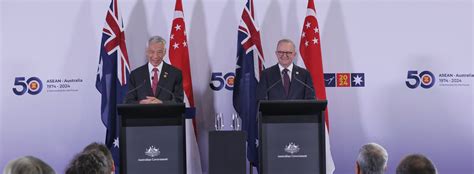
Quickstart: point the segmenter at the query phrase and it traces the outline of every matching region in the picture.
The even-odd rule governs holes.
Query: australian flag
[[[234,109],[242,117],[242,128],[247,134],[247,157],[251,164],[258,166],[258,156],[257,149],[258,143],[257,118],[256,120],[257,112],[256,87],[259,80],[261,71],[264,69],[264,58],[260,38],[259,28],[256,24],[254,11],[253,0],[248,0],[243,10],[241,21],[238,30],[236,76],[234,81],[233,100]]]
[[[101,93],[101,118],[103,123],[106,127],[106,136],[105,143],[112,153],[115,163],[116,170],[115,173],[120,173],[118,164],[120,163],[119,148],[119,121],[117,113],[117,104],[121,104],[127,91],[127,83],[130,70],[129,61],[125,41],[125,34],[122,19],[118,10],[118,0],[111,0],[111,2],[105,18],[105,25],[102,31],[102,38],[100,48],[100,52],[99,63],[97,72],[96,85],[97,90]]]

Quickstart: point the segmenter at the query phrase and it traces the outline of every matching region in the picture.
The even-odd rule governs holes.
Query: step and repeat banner
[[[317,18],[319,22],[329,113],[329,131],[333,156],[336,168],[335,173],[342,174],[353,173],[358,149],[365,143],[376,142],[385,147],[389,154],[388,173],[394,173],[396,166],[403,156],[410,153],[422,153],[431,158],[441,173],[472,173],[474,150],[473,136],[474,112],[473,9],[473,2],[469,0],[413,0],[409,1],[389,0],[315,0]],[[105,130],[100,117],[100,95],[95,86],[102,29],[110,0],[54,0],[46,1],[24,0],[1,0],[0,5],[1,100],[0,107],[0,166],[4,166],[8,161],[23,155],[37,156],[53,166],[61,174],[72,156],[93,141],[104,142]],[[230,129],[230,115],[235,112],[232,105],[232,92],[236,58],[237,32],[245,0],[184,0],[183,4],[190,56],[192,77],[197,114],[198,143],[204,172],[208,172],[208,132],[214,129],[214,118],[216,113],[224,113],[225,129]],[[119,0],[119,9],[124,21],[126,40],[132,70],[146,63],[145,48],[149,36],[160,35],[169,41],[175,1],[135,0]],[[278,62],[274,52],[278,39],[289,38],[299,45],[308,0],[255,0],[256,20],[260,28],[266,68]],[[299,55],[295,63],[305,66]]]

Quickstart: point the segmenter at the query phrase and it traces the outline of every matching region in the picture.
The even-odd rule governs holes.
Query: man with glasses
[[[277,45],[277,49],[275,53],[278,59],[278,63],[275,65],[262,71],[259,82],[257,86],[257,100],[284,100],[307,99],[315,99],[315,92],[310,74],[307,70],[294,64],[293,61],[296,56],[295,45],[290,39],[281,39]]]
[[[128,91],[125,97],[126,98],[125,103],[153,104],[157,104],[169,102],[182,103],[183,101],[183,95],[182,72],[178,69],[164,62],[163,59],[166,54],[166,42],[161,36],[154,36],[149,39],[146,51],[146,56],[148,60],[148,63],[132,71],[130,75],[129,82]]]

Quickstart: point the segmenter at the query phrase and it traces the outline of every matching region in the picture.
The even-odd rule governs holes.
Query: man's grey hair
[[[149,41],[148,39],[147,48],[150,44],[155,43],[161,43],[166,46],[166,40],[164,39],[160,36],[154,36],[150,37]]]
[[[282,43],[291,43],[293,47],[293,49],[296,53],[296,48],[294,42],[292,40],[284,38],[284,39],[279,40],[277,44],[277,48],[278,50],[278,46]]]
[[[55,174],[55,171],[47,164],[41,160],[35,157],[31,156],[26,156],[10,161],[4,169],[2,174]]]
[[[437,170],[435,166],[429,158],[421,154],[412,154],[403,158],[403,159],[398,165],[396,170],[396,174],[436,174]]]
[[[362,174],[383,174],[385,171],[387,164],[388,158],[388,154],[386,150],[380,145],[375,143],[370,143],[361,147],[357,160],[357,164],[359,165],[359,169],[361,170]]]

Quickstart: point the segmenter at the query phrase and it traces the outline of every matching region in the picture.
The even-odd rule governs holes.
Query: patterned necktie
[[[285,70],[284,68],[282,72],[283,82],[283,86],[285,90],[286,96],[288,96],[289,92],[290,83],[290,79],[288,74],[289,70],[285,68]]]
[[[156,96],[156,90],[158,82],[158,71],[160,71],[156,68],[152,68],[154,69],[152,71],[154,72],[152,82],[152,87],[153,95]]]

